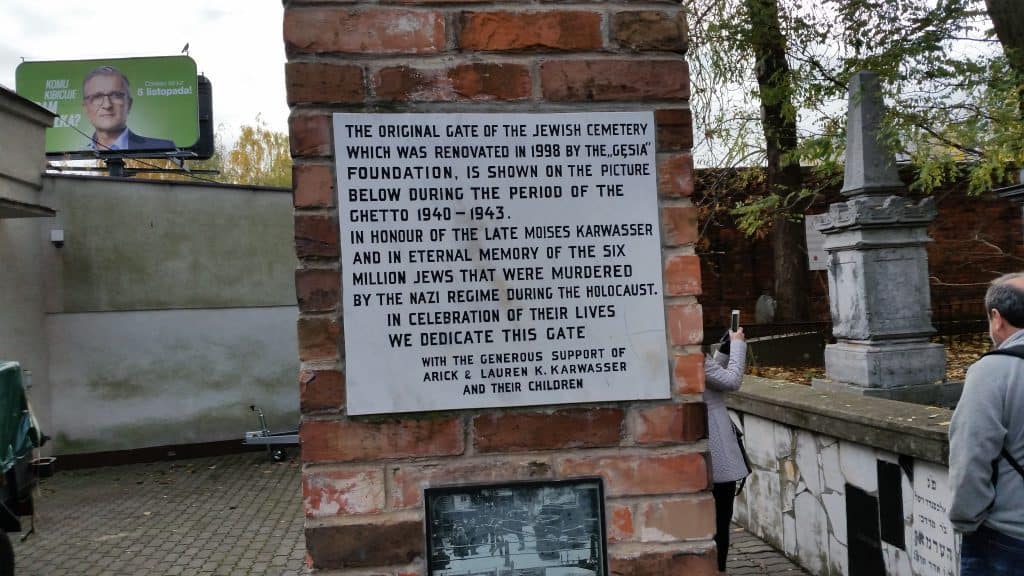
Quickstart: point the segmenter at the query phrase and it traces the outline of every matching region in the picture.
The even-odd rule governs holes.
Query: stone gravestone
[[[946,364],[944,346],[928,341],[934,331],[931,320],[926,244],[930,241],[926,229],[937,213],[932,198],[916,200],[901,195],[906,190],[898,175],[893,156],[881,141],[879,129],[884,110],[877,78],[869,72],[859,72],[850,82],[845,178],[842,192],[849,200],[833,204],[817,227],[824,235],[827,254],[830,306],[836,343],[825,347],[826,379],[813,381],[814,387],[847,390],[869,395],[922,403],[941,402],[946,388],[937,385],[944,380]]]

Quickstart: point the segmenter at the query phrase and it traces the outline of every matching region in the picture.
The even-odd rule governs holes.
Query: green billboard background
[[[46,130],[46,154],[53,154],[84,152],[91,153],[90,140],[93,130],[82,104],[82,83],[88,73],[99,66],[112,66],[125,74],[129,80],[132,104],[127,123],[128,128],[133,132],[147,137],[172,140],[177,148],[187,148],[195,145],[199,137],[197,66],[189,56],[64,61],[24,62],[16,68],[16,93],[59,115],[54,126]]]

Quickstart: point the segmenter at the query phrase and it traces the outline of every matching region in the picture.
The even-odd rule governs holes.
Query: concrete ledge
[[[740,391],[728,395],[727,403],[729,408],[799,428],[944,465],[948,465],[948,428],[953,412],[947,409],[863,396],[840,391],[825,391],[802,385],[750,376],[746,376]]]
[[[948,381],[939,383],[910,386],[875,388],[869,388],[823,379],[812,379],[812,388],[823,392],[840,391],[852,394],[931,406],[936,406],[953,409],[958,402],[963,389],[964,381]]]

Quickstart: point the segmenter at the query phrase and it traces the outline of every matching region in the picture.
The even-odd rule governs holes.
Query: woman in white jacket
[[[725,405],[726,394],[740,389],[745,367],[746,344],[742,327],[730,332],[728,342],[712,356],[705,356],[705,388],[704,398],[708,413],[708,444],[712,470],[713,492],[716,509],[716,531],[715,540],[718,552],[718,566],[720,571],[725,572],[729,543],[729,531],[737,482],[749,474]]]

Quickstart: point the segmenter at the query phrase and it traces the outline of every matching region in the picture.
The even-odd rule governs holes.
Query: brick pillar
[[[698,346],[702,338],[699,265],[693,249],[697,214],[689,199],[693,186],[685,19],[676,2],[663,2],[664,7],[639,9],[626,0],[578,5],[446,0],[393,2],[286,2],[283,31],[288,59],[286,70],[294,176],[296,271],[302,424],[303,491],[309,563],[341,574],[426,574],[422,489],[443,484],[559,479],[598,475],[604,477],[611,572],[626,575],[714,574],[714,515],[705,450],[706,412],[701,401],[703,370]],[[392,111],[443,112],[653,110],[656,119],[667,333],[674,368],[671,400],[361,417],[347,417],[341,316],[339,234],[331,128],[333,112]]]

